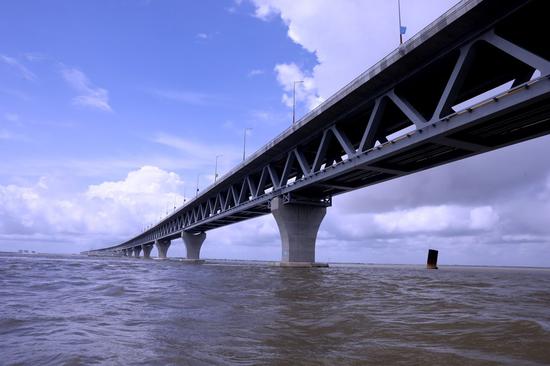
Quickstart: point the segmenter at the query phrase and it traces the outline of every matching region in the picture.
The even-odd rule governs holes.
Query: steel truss
[[[521,12],[535,11],[542,1],[529,1],[529,6],[519,7],[478,33],[453,44],[437,53],[421,67],[411,70],[403,70],[400,79],[388,80],[386,86],[355,101],[346,112],[335,116],[331,121],[294,144],[280,149],[275,155],[271,150],[266,163],[224,177],[202,194],[153,227],[122,244],[106,249],[115,250],[133,247],[160,239],[174,239],[183,231],[200,232],[270,213],[270,199],[283,195],[285,203],[331,206],[331,196],[346,192],[546,134],[550,132],[550,58],[547,50],[542,52],[527,39],[536,35],[525,34],[524,38],[509,37],[509,27],[515,26],[514,17],[521,17]],[[498,95],[482,100],[471,99],[506,83],[512,84]],[[465,108],[457,111],[457,106],[471,100]]]

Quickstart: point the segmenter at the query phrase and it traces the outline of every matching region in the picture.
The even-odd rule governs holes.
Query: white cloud
[[[174,148],[191,155],[197,157],[204,156],[204,153],[208,146],[187,139],[168,134],[163,133],[159,133],[153,139],[154,142]]]
[[[99,247],[111,244],[120,237],[126,237],[136,234],[146,225],[155,222],[168,211],[172,211],[174,204],[180,206],[183,202],[183,196],[180,192],[184,183],[178,175],[153,166],[146,166],[131,172],[122,180],[106,182],[90,186],[82,193],[67,193],[62,185],[52,184],[44,176],[36,184],[26,185],[0,185],[0,242],[4,242],[15,236],[31,240],[36,236],[58,241],[71,240],[76,244],[85,245],[75,250],[87,249],[91,246]],[[104,237],[109,242],[94,242],[96,236]]]
[[[61,72],[64,79],[79,95],[73,98],[73,103],[77,105],[88,107],[111,112],[112,109],[109,103],[109,98],[107,90],[93,85],[85,74],[81,70],[74,68],[63,68]]]
[[[373,221],[384,233],[395,234],[411,233],[432,232],[449,232],[462,233],[479,230],[494,230],[495,226],[498,222],[498,216],[492,207],[487,206],[470,208],[458,206],[440,205],[442,206],[429,206],[419,207],[408,210],[401,210],[383,213],[378,213],[373,216]]]
[[[292,63],[281,64],[283,68],[278,74],[278,79],[284,79],[283,88],[288,93],[288,80],[281,72],[292,73],[291,79],[303,80],[304,74],[311,79],[307,97],[303,98],[311,109],[317,103],[312,103],[310,97],[317,96],[326,99],[384,56],[398,46],[397,5],[395,1],[379,0],[364,1],[360,0],[334,1],[330,0],[306,0],[302,1],[284,0],[250,0],[255,6],[255,16],[265,21],[279,17],[287,27],[287,34],[290,39],[315,56],[317,63],[311,71],[305,72]],[[458,0],[437,1],[433,0],[418,0],[416,1],[402,1],[403,24],[407,26],[408,37],[428,24]],[[288,106],[288,94],[283,100]]]
[[[29,81],[32,81],[36,79],[36,75],[27,68],[16,59],[5,55],[0,55],[0,61],[16,70],[19,75],[25,79]]]
[[[130,172],[124,180],[107,182],[89,186],[84,195],[89,202],[94,202],[95,214],[88,218],[88,225],[91,230],[98,231],[104,231],[105,221],[109,221],[114,233],[119,233],[135,231],[139,225],[156,222],[167,210],[171,212],[174,205],[180,206],[183,202],[183,195],[179,193],[183,188],[185,182],[175,173],[165,171],[157,167],[145,166],[138,170]],[[127,221],[132,222],[132,227],[128,227]]]
[[[85,195],[90,198],[111,199],[122,202],[136,202],[136,195],[161,195],[167,192],[173,192],[178,190],[183,183],[177,174],[172,172],[167,172],[157,167],[151,166],[144,166],[138,170],[130,172],[123,181],[105,182],[98,185],[90,185]]]
[[[32,62],[36,62],[46,60],[48,59],[48,56],[44,54],[40,53],[32,52],[31,53],[27,53],[23,56],[25,57],[27,61]]]
[[[195,36],[199,39],[205,40],[210,38],[210,36],[208,34],[204,33],[199,33]]]
[[[298,66],[292,62],[288,64],[277,64],[275,67],[275,71],[277,75],[277,79],[279,83],[283,88],[285,92],[282,97],[282,102],[288,107],[292,109],[294,88],[295,88],[295,92],[296,102],[305,102],[309,109],[313,109],[322,102],[322,98],[317,95],[317,89],[315,85],[315,80],[311,77],[306,76]]]
[[[155,89],[148,92],[158,98],[193,105],[202,106],[215,104],[219,104],[223,99],[218,96],[201,92],[180,90],[163,90]]]
[[[218,162],[218,169],[219,175],[223,174],[223,171],[238,164],[242,157],[242,151],[237,147],[230,145],[226,145],[203,143],[193,140],[164,133],[159,133],[153,138],[153,142],[179,150],[182,154],[181,160],[186,161],[186,166],[191,167],[202,167],[202,172],[206,166],[213,169],[215,164],[215,155],[222,155]]]
[[[275,117],[273,113],[269,111],[263,110],[254,110],[250,112],[251,116],[256,120],[266,121],[270,121],[275,119]]]
[[[261,69],[253,69],[249,71],[247,75],[249,77],[253,77],[257,76],[262,75],[266,72],[265,71]]]

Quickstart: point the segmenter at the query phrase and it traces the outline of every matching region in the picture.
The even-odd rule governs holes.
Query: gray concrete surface
[[[167,259],[167,251],[171,244],[171,240],[155,240],[155,245],[158,251],[158,258],[161,259]]]
[[[283,204],[282,197],[276,197],[271,202],[271,210],[279,229],[282,243],[282,254],[281,265],[298,266],[311,266],[315,261],[315,245],[318,229],[326,213],[326,207],[291,203]],[[295,265],[289,265],[289,263],[295,263]]]
[[[206,238],[206,232],[202,232],[197,234],[183,231],[181,236],[186,248],[186,259],[191,260],[200,260],[200,250],[203,243]]]
[[[143,257],[146,259],[151,259],[150,254],[153,248],[153,244],[142,244],[141,247],[143,251]]]

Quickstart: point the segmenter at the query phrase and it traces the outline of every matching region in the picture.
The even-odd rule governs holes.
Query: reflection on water
[[[305,269],[280,268],[262,265],[187,265],[174,261],[149,261],[136,259],[2,255],[0,259],[0,363],[36,365],[84,364],[203,365],[220,364],[257,365],[319,364],[334,365],[395,364],[498,365],[550,365],[550,270],[445,267],[437,271],[428,271],[418,267],[364,266]]]

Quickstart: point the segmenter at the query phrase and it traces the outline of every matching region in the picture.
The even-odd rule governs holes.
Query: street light
[[[198,197],[199,189],[199,180],[200,174],[197,174],[197,178],[196,191],[196,197]]]
[[[298,81],[294,81],[293,84],[293,113],[292,122],[294,125],[295,121],[295,110],[296,100],[295,96],[296,92],[296,84],[300,83],[304,83],[305,82],[300,80]]]
[[[216,155],[215,164],[215,173],[214,182],[216,182],[218,175],[217,171],[218,165],[218,158],[224,156],[222,155]]]
[[[245,161],[246,151],[246,140],[247,132],[252,130],[252,128],[246,128],[244,129],[243,144],[243,162]]]
[[[408,27],[402,25],[401,20],[401,11],[400,0],[397,1],[398,9],[398,13],[399,27],[400,45],[404,44],[403,43],[403,36],[406,32],[406,28]]]

